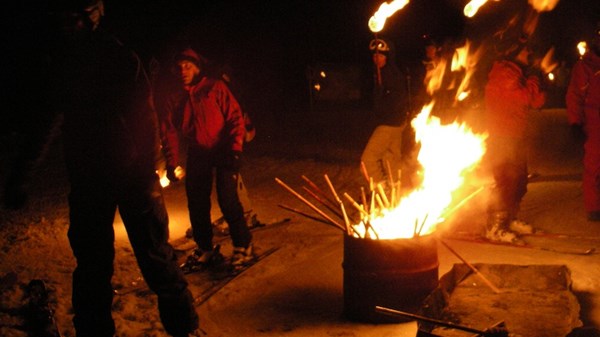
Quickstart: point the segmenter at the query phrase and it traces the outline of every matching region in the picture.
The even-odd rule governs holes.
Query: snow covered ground
[[[276,177],[301,191],[304,175],[325,188],[323,174],[328,175],[338,191],[356,194],[363,182],[359,169],[360,153],[370,133],[370,128],[362,111],[339,109],[327,112],[317,111],[282,119],[287,122],[257,124],[257,139],[247,147],[243,173],[253,206],[262,222],[266,223],[285,218],[292,218],[285,224],[254,232],[255,245],[260,250],[278,247],[277,251],[235,279],[198,307],[202,330],[209,336],[415,336],[416,322],[394,324],[373,324],[349,321],[343,317],[343,234],[335,228],[278,207],[280,203],[311,213],[301,202],[275,182]],[[66,337],[74,336],[70,299],[71,277],[74,261],[67,241],[68,211],[65,197],[67,189],[59,151],[55,150],[36,173],[33,183],[34,190],[29,205],[21,211],[0,213],[0,336],[25,336],[24,332],[10,326],[20,324],[19,317],[9,315],[6,310],[20,307],[24,286],[32,279],[44,279],[48,284],[60,331]],[[600,224],[586,221],[581,198],[581,149],[570,140],[563,109],[537,111],[531,126],[531,151],[530,172],[540,174],[531,182],[521,210],[521,217],[543,231],[570,234],[570,238],[536,238],[532,243],[553,249],[600,248]],[[447,242],[470,263],[544,264],[565,265],[572,271],[573,288],[581,307],[580,317],[582,325],[600,327],[600,254],[574,255],[539,249],[516,248],[457,240],[448,235]],[[166,336],[157,315],[156,297],[146,289],[118,217],[115,223],[117,253],[113,282],[116,292],[113,309],[119,337]],[[165,189],[172,241],[180,244],[188,226],[184,187],[180,184]],[[483,223],[485,192],[444,225],[445,233],[460,231],[477,231]],[[459,259],[440,244],[438,251],[440,276],[448,272]],[[190,287],[195,296],[199,296],[204,278],[199,275],[189,275]],[[225,255],[232,253],[228,239],[222,245]],[[9,274],[16,275],[16,282],[10,282]]]

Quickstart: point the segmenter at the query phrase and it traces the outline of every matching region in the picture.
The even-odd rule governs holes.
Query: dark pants
[[[152,291],[157,294],[160,317],[166,331],[172,335],[182,334],[195,330],[198,326],[198,317],[193,306],[193,298],[187,287],[187,283],[182,272],[178,267],[172,246],[168,242],[168,218],[160,186],[156,174],[145,179],[140,176],[130,177],[118,183],[109,180],[96,177],[92,180],[89,176],[71,182],[71,192],[69,196],[70,212],[70,224],[68,235],[73,252],[78,264],[73,274],[73,286],[72,301],[74,313],[73,321],[78,337],[95,337],[114,336],[115,326],[111,314],[113,291],[111,284],[113,273],[113,262],[115,254],[113,221],[117,207],[123,220],[131,244],[143,276]]]
[[[495,186],[492,192],[492,197],[489,209],[490,212],[507,212],[508,217],[508,221],[515,219],[519,210],[520,204],[527,191],[528,174],[527,161],[527,150],[523,140],[507,137],[497,137],[488,139],[488,151],[487,156],[489,156],[491,167],[495,182]]]
[[[190,148],[188,152],[186,175],[186,190],[193,237],[199,248],[203,250],[213,250],[213,233],[211,217],[211,194],[213,183],[213,167],[215,171],[217,199],[222,213],[228,225],[234,247],[247,247],[250,243],[252,238],[245,219],[242,206],[237,191],[237,185],[239,173],[237,169],[232,169],[222,166],[219,154]]]

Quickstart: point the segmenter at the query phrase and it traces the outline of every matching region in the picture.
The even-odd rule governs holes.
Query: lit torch
[[[395,0],[390,3],[385,2],[381,4],[379,8],[373,16],[369,19],[368,24],[369,28],[373,33],[377,33],[381,31],[384,27],[386,20],[392,15],[399,10],[405,7],[409,2],[409,0]]]
[[[578,52],[581,58],[587,52],[588,46],[587,48],[587,43],[584,41],[580,41],[577,45]]]

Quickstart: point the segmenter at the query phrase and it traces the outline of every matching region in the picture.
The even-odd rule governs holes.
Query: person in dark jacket
[[[566,102],[568,121],[576,135],[582,135],[585,140],[584,145],[584,157],[583,162],[584,166],[583,183],[584,206],[589,220],[600,221],[600,98],[600,22],[598,22],[594,35],[591,40],[590,48],[574,66],[571,73],[571,77],[566,96]]]
[[[234,247],[232,262],[233,267],[240,267],[253,260],[254,256],[251,234],[247,225],[237,189],[244,139],[246,132],[242,111],[236,99],[223,81],[206,75],[206,59],[191,48],[186,48],[176,56],[176,67],[179,74],[182,86],[170,95],[160,109],[163,150],[167,160],[167,176],[172,181],[180,180],[175,173],[175,169],[182,164],[180,157],[180,133],[187,144],[187,153],[185,183],[193,238],[199,247],[188,258],[186,266],[208,265],[221,257],[213,245],[213,231],[211,217],[211,194],[213,183],[213,168],[216,172],[216,185],[218,202],[228,226]]]
[[[113,292],[111,281],[115,254],[113,220],[118,209],[143,276],[150,289],[157,294],[160,315],[165,331],[175,337],[187,336],[198,328],[199,322],[187,281],[177,264],[173,248],[168,242],[168,218],[155,166],[159,151],[158,125],[148,79],[138,56],[102,27],[101,20],[104,13],[104,3],[100,0],[62,1],[52,12],[57,32],[51,51],[47,56],[49,73],[43,83],[52,110],[62,115],[62,133],[66,166],[70,185],[69,201],[70,215],[68,237],[77,264],[73,273],[72,290],[73,321],[77,336],[110,337],[115,336],[115,325],[111,315]],[[36,157],[32,152],[40,152],[47,137],[43,136],[30,137],[29,153],[23,153],[14,165],[16,169],[33,167],[28,161]],[[18,186],[26,182],[17,180],[27,175],[14,175],[5,195],[15,194],[11,186]],[[52,126],[48,122],[44,128],[36,128],[48,134]]]
[[[394,47],[392,43],[382,38],[371,40],[370,47],[374,67],[373,92],[373,116],[376,120],[376,127],[370,137],[363,151],[361,158],[369,176],[375,184],[388,182],[395,179],[402,162],[402,143],[403,131],[408,118],[408,98],[406,78],[395,63]],[[389,177],[390,170],[393,177]]]
[[[545,102],[545,95],[540,86],[540,78],[532,73],[532,50],[526,45],[527,41],[524,36],[519,42],[515,44],[505,52],[505,57],[495,62],[488,76],[488,81],[485,87],[485,101],[487,124],[487,130],[489,134],[487,145],[487,155],[495,182],[488,211],[488,218],[485,235],[491,241],[511,242],[516,241],[519,234],[531,233],[534,229],[529,225],[517,219],[520,203],[527,191],[528,170],[527,163],[527,148],[525,142],[527,121],[531,109],[540,109]]]

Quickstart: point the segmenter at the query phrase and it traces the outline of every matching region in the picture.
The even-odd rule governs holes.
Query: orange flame
[[[479,8],[488,2],[488,0],[471,0],[464,8],[463,12],[466,17],[473,17],[478,12]]]
[[[558,66],[558,62],[555,61],[553,57],[554,55],[554,47],[551,47],[541,61],[540,66],[540,67],[545,74],[549,74]]]
[[[380,32],[384,27],[386,20],[391,16],[397,11],[405,7],[409,2],[409,0],[395,0],[390,3],[385,2],[381,4],[379,8],[373,16],[369,19],[368,24],[370,30],[374,33]]]
[[[559,0],[528,0],[529,3],[537,12],[552,11],[555,7],[558,4]]]
[[[485,151],[485,139],[487,135],[474,134],[466,125],[457,123],[442,125],[439,119],[430,115],[433,104],[429,104],[423,108],[420,114],[413,120],[412,124],[416,132],[416,139],[421,145],[418,159],[423,167],[422,175],[423,179],[421,185],[408,195],[400,200],[397,207],[390,209],[385,209],[381,214],[373,215],[352,227],[358,237],[365,237],[366,228],[371,228],[372,232],[376,233],[379,239],[387,239],[410,238],[416,235],[426,235],[434,232],[438,224],[444,220],[445,213],[452,200],[452,193],[459,189],[464,183],[464,175],[479,162]]]
[[[587,48],[587,43],[584,41],[580,41],[577,45],[578,52],[580,56],[582,56],[587,52],[588,46]]]
[[[478,63],[481,57],[483,50],[484,49],[480,48],[474,52],[471,52],[470,48],[471,44],[467,40],[464,46],[456,49],[451,66],[452,71],[460,71],[464,69],[465,73],[456,92],[455,101],[463,101],[470,93],[469,87],[471,79],[475,72],[477,63]]]

